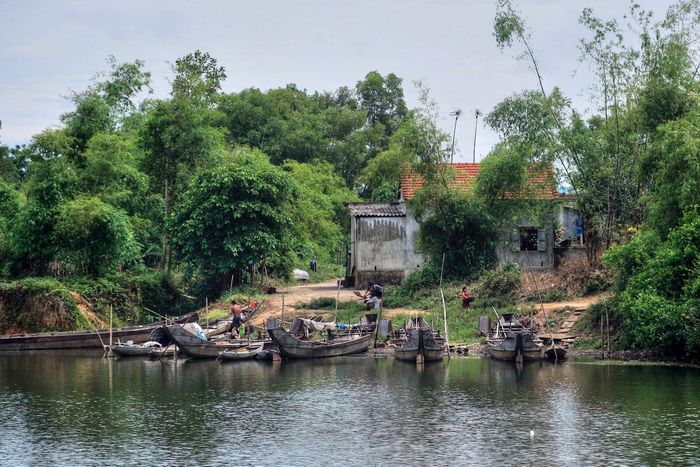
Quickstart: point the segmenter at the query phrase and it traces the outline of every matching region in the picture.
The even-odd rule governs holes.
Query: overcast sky
[[[222,90],[232,93],[251,86],[265,90],[291,83],[310,91],[335,89],[343,85],[352,86],[372,69],[402,77],[409,107],[417,104],[413,81],[421,80],[430,87],[444,117],[440,124],[451,134],[453,122],[448,112],[460,107],[465,114],[457,124],[457,160],[471,161],[475,121],[474,110],[488,111],[503,98],[519,90],[536,88],[537,82],[527,64],[516,60],[514,51],[499,52],[492,34],[494,0],[382,0],[218,1],[210,0],[30,1],[0,0],[0,101],[0,143],[11,145],[29,142],[31,136],[59,122],[59,115],[72,107],[64,97],[70,90],[83,91],[97,71],[108,70],[107,57],[112,54],[121,62],[142,59],[153,76],[155,97],[167,97],[169,89],[170,62],[197,49],[211,53],[226,69],[228,76]],[[588,5],[603,17],[621,16],[630,4],[625,0],[520,0],[519,5],[533,32],[533,42],[547,87],[560,86],[578,109],[585,112],[590,104],[584,93],[591,82],[588,70],[578,63],[578,39],[586,33],[577,23],[581,10]],[[479,121],[476,160],[486,155],[499,138]],[[662,16],[670,0],[637,0],[644,6]]]

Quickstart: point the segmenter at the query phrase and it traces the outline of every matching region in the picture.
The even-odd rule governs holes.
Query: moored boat
[[[277,346],[282,357],[289,359],[299,359],[324,358],[340,356],[366,352],[374,340],[374,333],[344,335],[323,340],[306,340],[295,337],[280,327],[268,328],[268,332],[273,341]]]
[[[545,357],[549,360],[554,362],[566,360],[567,356],[567,350],[559,345],[553,344],[546,348],[544,352]]]
[[[218,352],[220,353],[218,359],[222,361],[238,361],[259,358],[264,353],[265,342],[259,342],[237,349]]]
[[[439,343],[436,339],[431,328],[412,328],[405,342],[399,344],[395,349],[395,356],[398,360],[414,362],[416,363],[442,360],[444,356],[444,344]]]
[[[73,331],[4,335],[0,336],[0,351],[19,350],[40,350],[63,349],[92,348],[102,348],[109,343],[110,329],[100,329],[92,331]],[[146,341],[153,330],[161,327],[167,323],[163,321],[157,323],[113,329],[111,331],[113,341],[126,341],[130,340],[136,343],[141,343]],[[182,324],[197,321],[198,313],[193,312],[166,322]]]
[[[138,356],[143,357],[147,356],[154,357],[160,357],[166,355],[172,355],[175,351],[175,347],[172,340],[170,339],[162,328],[157,328],[152,331],[149,336],[147,341],[141,344],[137,344],[132,341],[127,341],[125,344],[120,342],[111,346],[111,351],[116,355],[120,357],[134,357]],[[109,345],[104,347],[109,350]]]
[[[182,353],[191,358],[207,358],[214,359],[218,358],[220,352],[238,349],[246,346],[251,343],[247,340],[242,339],[240,340],[220,339],[212,341],[205,338],[203,334],[199,336],[189,331],[178,325],[163,326],[163,328],[171,339],[175,342]]]
[[[487,346],[491,357],[501,360],[518,361],[527,361],[538,360],[543,357],[544,346],[541,340],[528,328],[524,326],[509,313],[505,313],[498,321],[496,327],[487,339]]]

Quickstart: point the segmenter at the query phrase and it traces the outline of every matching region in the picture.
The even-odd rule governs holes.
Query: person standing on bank
[[[231,301],[230,314],[232,315],[232,319],[229,331],[231,332],[231,338],[237,338],[239,334],[239,330],[241,325],[241,317],[242,307],[234,300]]]
[[[466,286],[462,288],[461,298],[462,300],[462,309],[466,309],[470,307],[470,303],[474,300],[474,297],[470,295],[470,294]]]

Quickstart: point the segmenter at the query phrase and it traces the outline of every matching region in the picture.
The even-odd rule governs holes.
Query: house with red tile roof
[[[351,219],[351,244],[348,254],[347,281],[354,281],[359,287],[369,281],[378,281],[384,283],[401,282],[405,276],[419,268],[426,260],[417,247],[419,225],[406,208],[406,203],[415,197],[416,193],[423,188],[425,182],[421,175],[406,167],[401,176],[399,201],[394,203],[348,203]],[[523,219],[515,225],[502,227],[497,249],[499,262],[517,262],[524,266],[540,269],[553,267],[555,263],[555,234],[554,223],[539,225],[527,219]],[[528,195],[544,200],[558,200],[561,196],[556,187],[551,166],[543,167],[533,165],[528,172]],[[473,188],[480,169],[480,163],[455,163],[447,165],[452,172],[448,177],[451,188],[467,192]],[[580,224],[570,202],[565,207],[559,206],[553,214],[558,216],[560,225],[564,225],[564,235],[568,232],[575,242],[583,239],[573,233]]]

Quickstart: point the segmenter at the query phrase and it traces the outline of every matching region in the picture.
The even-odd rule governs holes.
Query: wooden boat
[[[153,330],[150,334],[147,341],[141,344],[137,344],[132,341],[112,345],[111,349],[113,353],[120,357],[134,357],[138,356],[143,357],[154,357],[159,358],[166,355],[172,355],[175,351],[175,347],[173,342],[161,327]],[[109,346],[105,346],[105,350],[109,350]]]
[[[126,343],[120,343],[112,346],[111,349],[113,353],[120,357],[134,357],[138,356],[145,357],[149,356],[153,351],[154,347],[146,346],[142,344],[135,344],[130,341]],[[110,348],[107,345],[106,348]]]
[[[175,342],[182,353],[191,358],[207,358],[214,359],[218,358],[220,352],[234,350],[247,346],[251,343],[247,340],[232,340],[228,339],[208,340],[204,340],[188,331],[181,326],[177,325],[163,326],[163,328],[171,339]]]
[[[538,360],[543,357],[544,345],[537,335],[528,328],[524,326],[514,318],[512,314],[506,313],[498,321],[495,329],[489,336],[487,340],[487,344],[490,355],[495,359],[513,361],[529,361]]]
[[[109,343],[110,329],[100,329],[93,331],[73,331],[6,335],[0,336],[0,351],[17,350],[37,350],[60,349],[93,348],[102,348]],[[113,341],[126,341],[130,340],[136,343],[141,343],[146,341],[153,330],[161,327],[167,322],[160,322],[151,324],[112,329],[112,335]],[[168,321],[168,323],[177,323],[181,324],[198,321],[198,313],[194,312]]]
[[[546,348],[544,352],[545,357],[549,360],[554,362],[566,360],[567,350],[559,345],[554,344]]]
[[[264,351],[265,342],[258,342],[238,349],[224,351],[220,351],[218,359],[222,361],[238,361],[258,358]]]
[[[404,361],[408,361],[416,363],[442,360],[444,356],[444,344],[439,343],[436,339],[431,328],[415,328],[410,330],[410,333],[406,341],[395,348],[395,357],[399,360]]]
[[[365,352],[368,350],[374,339],[374,333],[347,335],[326,340],[306,340],[300,339],[290,334],[281,327],[268,328],[268,332],[273,341],[277,346],[282,357],[291,359],[327,358]]]

